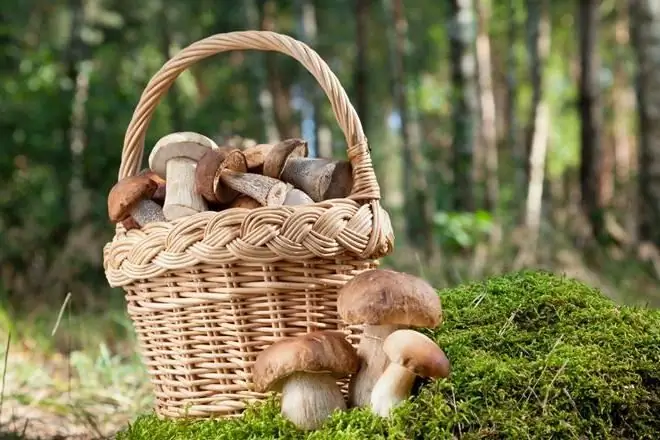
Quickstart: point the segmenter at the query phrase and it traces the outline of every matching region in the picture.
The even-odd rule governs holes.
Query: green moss
[[[427,333],[443,347],[452,362],[453,372],[449,379],[424,385],[417,396],[398,408],[391,419],[382,420],[362,409],[335,414],[320,430],[309,433],[299,432],[279,416],[277,402],[273,399],[250,408],[243,417],[234,420],[163,422],[151,414],[140,417],[116,438],[133,440],[178,439],[192,440],[211,439],[389,439],[527,439],[656,439],[660,432],[660,311],[618,306],[593,289],[575,281],[543,272],[522,272],[440,291],[446,320],[439,330]]]

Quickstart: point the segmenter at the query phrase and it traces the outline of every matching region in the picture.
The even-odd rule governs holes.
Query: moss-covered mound
[[[453,365],[451,378],[422,386],[418,395],[399,408],[391,419],[382,421],[365,410],[352,410],[334,415],[321,430],[309,433],[299,432],[279,416],[275,400],[250,408],[242,418],[226,421],[161,422],[153,414],[138,418],[118,439],[183,439],[187,440],[300,438],[317,439],[528,439],[660,439],[660,311],[617,306],[597,291],[575,281],[545,273],[526,272],[487,280],[440,292],[446,319],[440,330],[429,334],[444,348]]]

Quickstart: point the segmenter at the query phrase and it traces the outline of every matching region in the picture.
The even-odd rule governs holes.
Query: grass
[[[419,394],[398,408],[391,419],[380,419],[364,409],[336,413],[319,431],[301,433],[280,416],[277,401],[273,399],[251,406],[242,417],[231,420],[198,420],[162,421],[152,414],[143,415],[117,436],[117,440],[196,439],[386,439],[472,439],[523,438],[563,439],[654,439],[660,429],[660,311],[617,305],[596,290],[576,281],[542,272],[521,272],[440,291],[446,319],[438,331],[424,330],[445,350],[453,365],[451,378],[422,386]]]

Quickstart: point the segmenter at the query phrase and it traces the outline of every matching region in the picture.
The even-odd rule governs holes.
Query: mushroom
[[[179,218],[207,210],[208,206],[204,198],[195,191],[195,171],[198,160],[209,150],[218,148],[214,141],[204,135],[193,132],[176,132],[164,136],[156,144],[149,155],[149,165],[152,171],[166,180],[166,192],[163,207],[163,212],[166,219],[170,221]]]
[[[440,298],[430,284],[421,278],[406,273],[385,269],[371,269],[356,275],[339,290],[337,303],[339,316],[348,325],[363,325],[363,330],[357,350],[361,360],[360,370],[351,379],[348,392],[349,406],[369,407],[373,386],[388,365],[388,358],[382,347],[384,339],[396,330],[403,328],[418,327],[437,327],[442,319],[442,314]]]
[[[261,174],[263,171],[263,167],[265,159],[267,155],[271,150],[274,146],[271,144],[256,144],[256,145],[248,147],[243,150],[247,163],[248,170],[253,173]]]
[[[371,394],[371,407],[374,412],[382,417],[387,417],[392,409],[410,396],[414,381],[417,376],[434,379],[446,377],[450,374],[450,362],[441,348],[437,346],[435,342],[423,334],[413,330],[404,329],[395,331],[386,338],[383,345],[383,349],[389,359],[390,363],[375,384]]]
[[[273,206],[282,205],[286,196],[286,184],[279,180],[260,175],[247,172],[247,164],[244,154],[239,150],[233,150],[223,155],[223,151],[213,150],[206,153],[200,161],[202,170],[195,175],[197,191],[207,195],[207,197],[216,198],[228,203],[240,193],[248,196],[265,206]]]
[[[166,181],[155,173],[149,168],[145,168],[138,173],[138,175],[146,175],[152,180],[156,182],[158,186],[151,198],[161,206],[163,205],[165,197],[166,191]]]
[[[359,366],[359,361],[356,351],[341,332],[331,331],[318,331],[299,336],[278,341],[259,353],[253,366],[253,383],[256,390],[261,393],[269,390],[281,392],[281,414],[302,430],[316,430],[335,410],[346,410],[346,404],[336,380],[356,372]]]
[[[218,204],[224,204],[232,202],[240,193],[227,185],[217,184],[217,177],[223,170],[233,170],[246,173],[247,169],[245,158],[240,150],[225,148],[208,150],[199,160],[195,172],[195,190],[204,197],[207,202]]]
[[[350,162],[321,158],[307,158],[307,143],[304,139],[292,138],[281,142],[273,146],[266,156],[263,166],[263,175],[276,178],[293,185],[307,194],[315,202],[335,198],[343,198],[349,195],[353,185],[352,174],[352,167]]]
[[[132,229],[136,227],[141,227],[151,222],[166,221],[160,205],[151,199],[158,188],[158,184],[147,175],[136,175],[123,178],[112,187],[107,200],[109,218],[114,223],[123,222],[127,229]]]
[[[287,185],[287,190],[285,199],[282,205],[302,205],[311,204],[315,202],[304,192],[296,188],[289,184],[285,184]]]

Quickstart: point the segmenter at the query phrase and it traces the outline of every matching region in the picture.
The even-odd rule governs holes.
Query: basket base
[[[278,340],[321,330],[342,330],[355,347],[359,341],[359,329],[343,325],[337,313],[337,291],[356,274],[377,267],[378,260],[333,259],[302,262],[281,262],[271,265],[243,263],[221,266],[195,266],[193,270],[172,272],[157,278],[134,283],[125,287],[127,308],[136,332],[143,361],[150,375],[155,397],[155,411],[160,418],[194,417],[198,418],[239,416],[250,403],[264,400],[269,395],[255,392],[252,385],[252,366],[259,352]],[[347,381],[340,381],[345,394]]]

